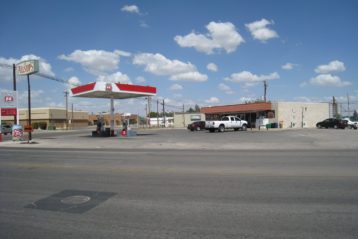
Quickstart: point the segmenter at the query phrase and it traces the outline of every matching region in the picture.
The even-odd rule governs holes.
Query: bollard
[[[2,142],[2,133],[0,133],[0,142]]]

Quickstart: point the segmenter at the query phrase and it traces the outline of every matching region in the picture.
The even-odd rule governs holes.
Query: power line
[[[67,81],[57,77],[46,74],[44,73],[38,72],[36,73],[35,74],[35,75],[45,78],[55,81],[65,84],[76,86],[79,84],[71,84]],[[9,64],[1,63],[0,62],[0,67],[13,68],[13,66]]]

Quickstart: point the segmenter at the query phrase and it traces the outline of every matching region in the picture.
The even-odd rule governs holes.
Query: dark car
[[[199,131],[203,129],[205,129],[205,121],[196,121],[188,125],[188,130],[193,131]]]
[[[9,125],[2,124],[1,127],[1,133],[5,135],[13,133],[12,132],[12,127],[13,126]]]
[[[325,120],[317,123],[316,126],[318,128],[332,128],[339,129],[337,128],[344,129],[348,126],[347,120],[343,120],[334,118],[329,118]]]

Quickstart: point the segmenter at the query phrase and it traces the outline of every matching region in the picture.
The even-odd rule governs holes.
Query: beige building
[[[325,119],[331,117],[330,103],[293,102],[256,102],[252,103],[206,107],[201,108],[201,113],[205,114],[205,118],[208,120],[217,120],[226,115],[236,115],[249,122],[249,127],[257,128],[264,124],[269,124],[273,127],[288,128],[311,128],[316,126],[316,123]]]
[[[277,102],[272,104],[272,108],[275,113],[275,117],[276,118],[269,120],[273,122],[277,122],[282,125],[283,128],[309,128],[316,127],[316,123],[330,117],[329,116],[330,114],[329,107],[329,103],[317,103],[295,102]]]
[[[31,118],[32,124],[34,128],[41,126],[40,128],[47,129],[66,129],[66,110],[63,108],[31,108]],[[68,123],[68,128],[79,128],[88,126],[89,119],[88,112],[80,111],[68,111],[67,115]],[[28,109],[19,109],[19,118],[20,124],[24,126],[28,124]],[[14,118],[13,116],[6,116],[1,119],[8,124],[13,124]]]
[[[177,128],[186,128],[188,125],[189,124],[196,121],[205,121],[205,114],[198,112],[196,113],[174,113],[174,127]]]

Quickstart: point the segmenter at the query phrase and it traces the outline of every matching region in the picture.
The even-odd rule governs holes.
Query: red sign
[[[106,91],[112,91],[112,84],[111,83],[107,83],[106,86]]]
[[[1,116],[16,116],[17,110],[16,112],[16,108],[2,108],[1,111]]]
[[[14,101],[14,97],[10,95],[8,95],[4,97],[4,101],[7,102],[13,102]]]

